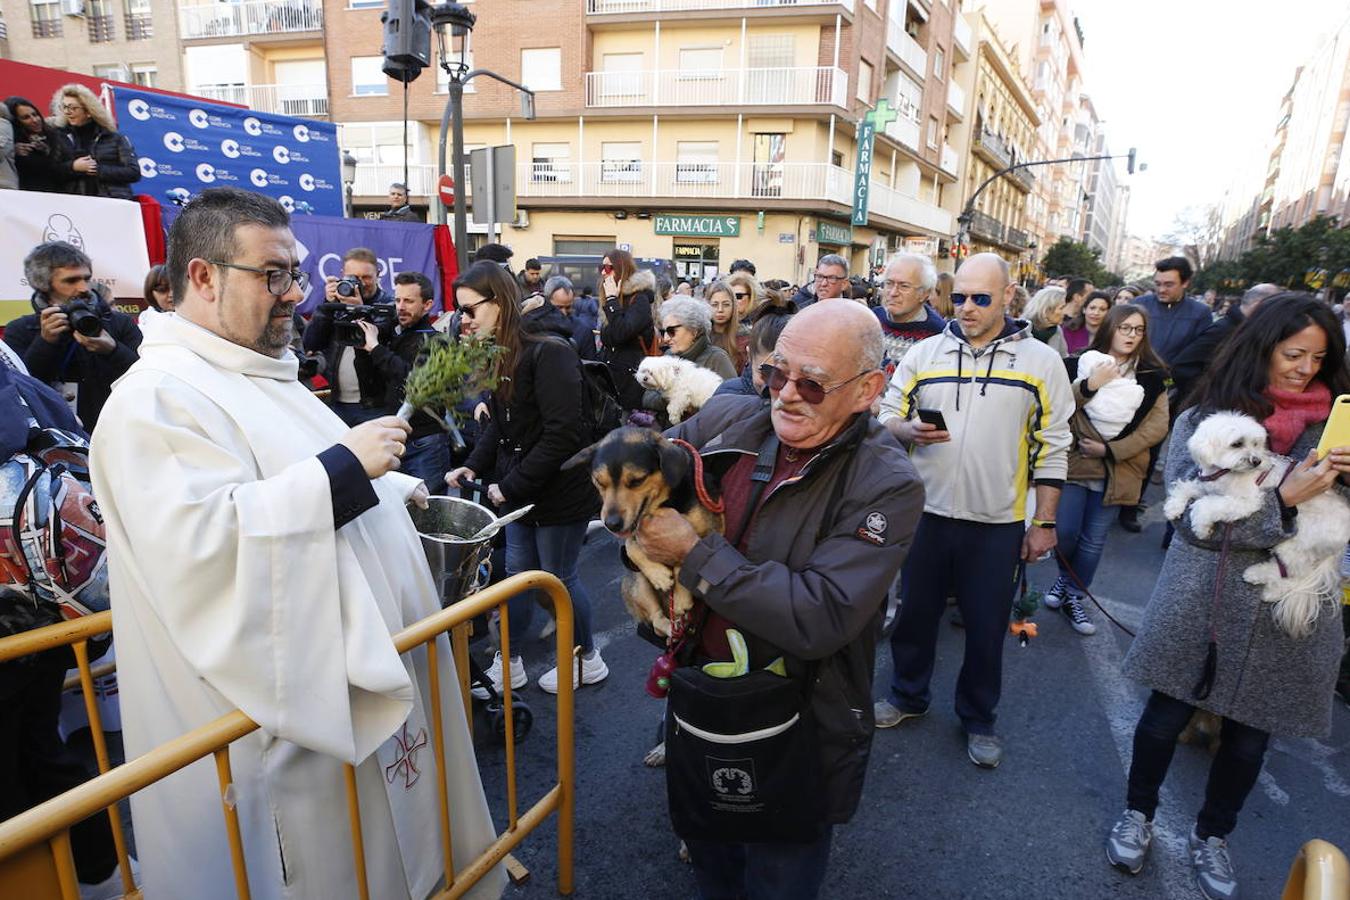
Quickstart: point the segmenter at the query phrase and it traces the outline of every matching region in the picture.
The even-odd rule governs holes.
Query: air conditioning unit
[[[517,229],[524,229],[529,227],[530,220],[528,210],[518,209],[515,218],[512,223],[512,226]]]
[[[61,0],[61,8],[62,14],[68,16],[82,17],[86,16],[84,0]]]

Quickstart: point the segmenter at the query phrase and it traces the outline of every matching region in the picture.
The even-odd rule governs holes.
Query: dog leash
[[[704,481],[704,465],[701,455],[691,444],[682,439],[672,438],[672,442],[689,452],[693,460],[693,478],[696,494],[700,504],[713,513],[722,514],[726,508],[723,499],[713,500],[708,493]]]
[[[1095,597],[1074,570],[1057,547],[1055,551],[1056,558],[1059,564],[1068,574],[1071,580],[1078,589],[1083,592],[1106,618],[1119,629],[1130,637],[1134,637],[1135,633],[1121,623],[1109,612],[1103,606]]]

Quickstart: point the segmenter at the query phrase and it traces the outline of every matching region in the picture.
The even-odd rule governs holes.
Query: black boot
[[[1142,528],[1138,520],[1140,509],[1138,506],[1123,506],[1119,511],[1118,520],[1121,527],[1127,531],[1133,533],[1140,533]]]

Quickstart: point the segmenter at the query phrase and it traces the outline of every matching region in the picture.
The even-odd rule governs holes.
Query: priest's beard
[[[227,300],[222,296],[220,315],[220,323],[222,336],[234,343],[273,358],[281,358],[292,340],[294,304],[277,302],[269,312],[269,317],[259,333],[246,333],[235,328],[228,315],[232,304],[243,301]]]

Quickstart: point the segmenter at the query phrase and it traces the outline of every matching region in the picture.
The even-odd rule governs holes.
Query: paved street
[[[837,830],[823,897],[1024,898],[1110,897],[1175,899],[1197,897],[1186,860],[1185,837],[1201,800],[1209,758],[1201,749],[1181,746],[1165,787],[1154,853],[1141,875],[1133,879],[1111,869],[1104,860],[1103,836],[1121,810],[1132,731],[1146,694],[1118,671],[1129,640],[1094,612],[1099,634],[1086,639],[1075,634],[1057,613],[1040,611],[1041,636],[1026,649],[1008,646],[999,730],[1007,746],[1003,766],[982,772],[971,764],[950,702],[962,648],[962,631],[943,625],[932,711],[927,718],[877,734],[861,810],[852,823]],[[577,723],[577,896],[600,898],[688,898],[694,896],[692,873],[676,857],[677,842],[668,825],[662,772],[641,765],[662,709],[642,691],[655,650],[636,637],[616,592],[620,570],[613,542],[601,532],[586,547],[582,575],[596,605],[596,632],[612,674],[607,682],[579,693]],[[1350,849],[1350,710],[1338,707],[1333,735],[1326,741],[1276,739],[1231,843],[1245,898],[1277,897],[1297,847],[1316,836]],[[1154,503],[1141,536],[1113,530],[1097,580],[1099,599],[1131,629],[1139,622],[1162,558],[1160,504]],[[521,747],[522,808],[541,793],[553,761],[553,700],[532,686],[522,692],[536,711],[535,730]],[[555,874],[553,830],[549,827],[528,841],[517,855],[533,872],[533,881],[507,896],[552,896]],[[482,744],[479,754],[490,796],[500,811],[504,794],[500,750]],[[533,681],[547,666],[543,642],[526,647],[526,661]],[[1054,577],[1048,563],[1033,569],[1033,582],[1044,588]],[[878,661],[878,682],[889,679],[889,654],[883,649]]]

